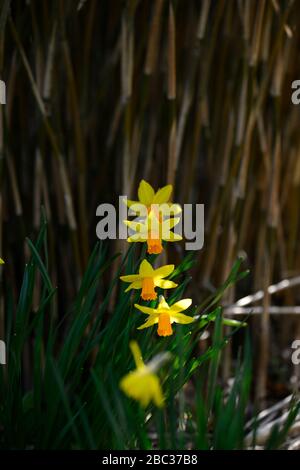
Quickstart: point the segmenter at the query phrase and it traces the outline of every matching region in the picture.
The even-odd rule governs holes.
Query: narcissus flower
[[[153,325],[158,324],[158,328],[157,332],[159,336],[169,336],[173,334],[172,323],[188,324],[193,322],[195,320],[193,318],[182,313],[181,312],[187,309],[191,304],[192,300],[188,298],[179,301],[170,306],[169,306],[163,296],[160,296],[159,304],[157,308],[153,308],[142,306],[135,304],[136,308],[149,316],[148,320],[142,325],[137,329],[142,329],[147,328]]]
[[[155,287],[160,287],[164,289],[174,288],[177,287],[177,284],[169,280],[165,280],[164,278],[169,276],[174,270],[174,265],[164,265],[157,269],[153,269],[151,265],[147,260],[143,260],[140,265],[139,270],[139,274],[121,276],[120,279],[124,282],[130,283],[129,287],[124,291],[126,292],[132,289],[142,289],[141,296],[143,300],[153,300],[157,298],[157,294],[155,291]]]
[[[162,364],[164,362],[170,357],[170,353],[164,353],[157,356],[150,362],[146,365],[143,361],[140,349],[136,341],[131,341],[130,346],[136,366],[135,370],[130,372],[120,380],[120,387],[125,394],[134,399],[140,402],[143,407],[147,407],[150,402],[153,401],[157,407],[163,407],[164,399],[159,379],[156,372]]]
[[[159,207],[162,216],[166,215],[170,216],[169,209],[171,208],[172,215],[175,215],[181,212],[181,208],[180,205],[171,203],[170,198],[173,189],[172,185],[167,185],[155,192],[152,186],[144,180],[141,180],[138,190],[138,201],[128,200],[125,201],[129,208],[130,206],[142,204],[147,208],[149,214],[152,208],[156,213]]]
[[[145,222],[125,221],[124,222],[130,229],[136,232],[132,235],[128,237],[127,242],[147,242],[147,250],[149,254],[160,254],[163,250],[162,241],[170,241],[168,242],[179,241],[183,238],[178,234],[171,231],[171,229],[179,223],[180,219],[179,217],[165,220],[161,222],[157,218],[150,214]]]

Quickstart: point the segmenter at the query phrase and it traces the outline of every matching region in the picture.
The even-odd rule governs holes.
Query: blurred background
[[[30,255],[24,237],[36,238],[40,224],[42,206],[48,222],[49,270],[53,284],[57,286],[56,309],[62,313],[72,302],[90,253],[96,242],[96,207],[103,202],[118,203],[118,196],[124,194],[135,200],[139,182],[143,177],[157,189],[168,183],[174,184],[174,201],[180,203],[205,203],[205,241],[203,250],[194,253],[196,262],[189,291],[196,303],[223,283],[238,255],[245,258],[244,264],[251,272],[249,277],[229,292],[224,300],[226,316],[238,319],[248,317],[256,360],[255,393],[258,398],[285,396],[298,382],[299,366],[293,366],[291,359],[293,341],[300,338],[299,302],[300,268],[299,224],[300,220],[300,107],[291,103],[292,81],[300,78],[299,58],[300,2],[289,0],[114,0],[110,1],[84,0],[0,0],[0,78],[6,82],[7,103],[0,108],[0,152],[1,190],[0,199],[1,255],[6,261],[5,271],[1,270],[2,286],[7,295],[1,295],[0,338],[5,326],[4,303],[17,304],[24,266]],[[236,347],[228,347],[222,368],[224,378],[229,378]],[[177,262],[184,256],[184,244],[175,244],[167,254],[168,259]],[[110,242],[111,253],[125,249],[120,242]],[[259,295],[237,304],[238,299],[259,291]],[[38,306],[40,291],[38,283],[33,294]]]

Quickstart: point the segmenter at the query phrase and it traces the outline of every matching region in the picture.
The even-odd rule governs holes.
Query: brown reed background
[[[174,184],[176,203],[205,203],[205,246],[197,255],[197,264],[190,289],[196,301],[223,282],[237,254],[244,253],[251,275],[239,292],[231,292],[226,301],[231,304],[238,297],[263,289],[262,313],[250,319],[258,365],[256,381],[257,395],[263,398],[267,392],[267,368],[278,369],[293,339],[300,338],[300,319],[294,315],[270,317],[270,304],[294,306],[300,303],[299,288],[285,289],[274,299],[268,293],[268,286],[283,279],[300,275],[299,225],[300,221],[300,108],[291,103],[291,81],[300,78],[299,58],[300,2],[279,0],[103,0],[0,0],[0,76],[7,84],[7,104],[1,107],[0,119],[1,217],[1,255],[6,260],[4,285],[14,286],[2,300],[1,329],[3,329],[3,301],[16,303],[24,264],[29,257],[23,241],[26,236],[34,237],[38,231],[42,205],[48,219],[49,264],[52,280],[59,287],[58,307],[64,311],[70,304],[92,247],[96,241],[96,207],[103,202],[116,203],[119,193],[135,197],[139,179],[144,178],[157,187],[170,183]],[[223,377],[230,376],[231,354],[228,348]],[[183,253],[182,245],[174,255],[180,259]],[[41,294],[36,285],[36,299]],[[281,381],[280,370],[275,380]],[[111,251],[118,249],[112,242]]]

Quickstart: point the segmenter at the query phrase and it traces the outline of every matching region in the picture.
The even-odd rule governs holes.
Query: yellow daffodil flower
[[[132,289],[142,289],[141,296],[143,300],[153,300],[157,298],[157,294],[155,291],[155,287],[160,287],[164,289],[174,288],[177,287],[177,284],[169,280],[165,280],[164,278],[169,276],[174,270],[174,265],[164,265],[157,269],[153,269],[151,265],[147,260],[143,260],[140,265],[139,270],[139,274],[121,276],[120,279],[124,282],[130,283],[129,287],[124,291],[126,292]]]
[[[138,190],[138,201],[128,200],[127,198],[126,202],[129,207],[140,204],[144,205],[147,209],[148,213],[155,207],[157,208],[161,206],[162,215],[164,215],[164,211],[168,212],[168,208],[172,207],[172,215],[180,213],[181,209],[180,205],[171,203],[170,198],[173,189],[172,185],[167,185],[155,192],[153,188],[149,183],[144,180],[141,180]],[[167,213],[166,215],[171,215]]]
[[[1,258],[0,259],[0,265],[3,264],[5,264],[4,260]]]
[[[143,361],[140,349],[136,341],[132,341],[130,344],[130,348],[133,355],[136,366],[135,370],[130,372],[120,380],[120,387],[123,392],[130,397],[140,402],[143,407],[147,407],[149,403],[153,400],[156,406],[161,407],[163,406],[164,400],[159,379],[155,372],[158,369],[162,362],[166,360],[167,356],[169,357],[168,353],[165,354],[153,359],[149,364],[145,364]]]
[[[171,231],[172,228],[179,223],[180,219],[179,217],[165,220],[161,222],[150,214],[145,222],[141,222],[129,221],[125,220],[124,223],[132,230],[136,232],[136,233],[128,237],[127,242],[147,242],[147,252],[150,254],[159,254],[163,251],[162,240],[171,242],[176,241],[182,240],[182,237],[178,234]]]
[[[193,322],[195,319],[182,313],[181,312],[187,309],[191,305],[192,301],[191,299],[187,298],[179,301],[170,306],[168,304],[165,300],[163,296],[160,296],[159,304],[157,308],[153,308],[142,306],[135,304],[136,308],[149,316],[148,320],[142,325],[137,329],[142,329],[147,328],[153,325],[158,323],[158,328],[157,332],[159,336],[169,336],[173,334],[172,323],[188,324]]]

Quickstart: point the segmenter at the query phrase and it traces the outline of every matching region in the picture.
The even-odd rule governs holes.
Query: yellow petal
[[[126,288],[125,292],[127,292],[132,289],[141,289],[142,287],[142,281],[140,280],[133,282]]]
[[[127,238],[127,242],[131,243],[136,242],[144,242],[148,239],[142,236],[143,235],[136,234],[132,236]]]
[[[153,374],[153,377],[155,377],[155,381],[154,382],[152,378],[151,388],[150,388],[153,399],[154,402],[157,407],[163,407],[164,405],[164,399],[162,391],[158,377]]]
[[[153,204],[151,205],[152,211],[155,215],[156,217],[160,215],[162,216],[162,219],[169,219],[182,212],[181,206],[178,204],[166,203],[163,203],[159,204]]]
[[[174,215],[176,215],[182,212],[182,208],[179,204],[169,203],[168,202],[170,214],[173,216]]]
[[[156,309],[154,309],[149,307],[143,306],[138,305],[140,304],[134,304],[135,307],[142,312],[148,315],[151,315],[156,314]]]
[[[124,282],[131,282],[129,283],[136,281],[140,279],[140,276],[138,275],[123,275],[125,276],[120,276],[120,279]]]
[[[145,259],[141,262],[139,270],[139,275],[142,277],[153,277],[153,273],[154,271],[150,263]]]
[[[123,223],[130,228],[130,229],[135,231],[139,233],[147,233],[148,230],[147,225],[144,224],[140,222],[131,221],[127,220],[124,220]]]
[[[1,258],[0,259],[0,264],[5,264],[4,260]]]
[[[158,315],[154,314],[155,315],[150,315],[146,322],[137,328],[139,330],[153,326],[153,325],[158,323]]]
[[[170,309],[174,312],[179,312],[187,309],[192,303],[192,299],[188,298],[187,298],[179,301],[170,306]]]
[[[144,367],[144,371],[137,370],[129,373],[122,379],[120,383],[120,387],[126,395],[140,402],[143,407],[147,407],[152,400],[159,407],[163,406],[164,400],[160,384],[158,377],[154,374],[147,371],[147,367]]]
[[[175,218],[164,220],[161,225],[161,236],[163,240],[170,241],[181,240],[182,238],[179,234],[174,234],[171,230],[173,227],[179,223],[180,219],[179,217]]]
[[[131,201],[133,202],[132,203],[129,208],[129,215],[132,216],[136,216],[140,217],[145,218],[148,216],[148,211],[147,207],[144,203]]]
[[[194,320],[194,318],[181,313],[172,313],[170,316],[172,322],[183,324],[188,324],[193,322]]]
[[[173,265],[165,265],[161,267],[154,270],[154,279],[160,279],[166,277],[168,277],[174,270],[175,266]]]
[[[182,240],[182,236],[179,235],[179,234],[171,232],[168,233],[170,234],[167,234],[161,238],[165,241],[172,242],[180,241]]]
[[[158,310],[169,310],[169,306],[164,297],[165,296],[160,296],[159,304],[158,306]]]
[[[155,285],[156,286],[164,289],[168,289],[177,287],[178,284],[175,283],[169,280],[162,279],[158,279],[154,281]]]
[[[162,229],[170,230],[171,229],[175,226],[180,222],[180,217],[173,217],[175,218],[168,219],[163,221],[162,224]]]
[[[154,204],[160,204],[167,203],[169,200],[173,189],[172,185],[167,185],[162,188],[158,190],[154,196],[153,201]]]
[[[135,341],[131,341],[129,345],[134,358],[135,363],[137,368],[139,367],[143,367],[144,365],[144,363],[142,357],[141,351],[137,342]]]
[[[151,185],[144,180],[143,179],[140,183],[138,190],[138,194],[139,200],[141,203],[147,205],[145,206],[150,206],[153,200],[154,196],[154,190]]]

